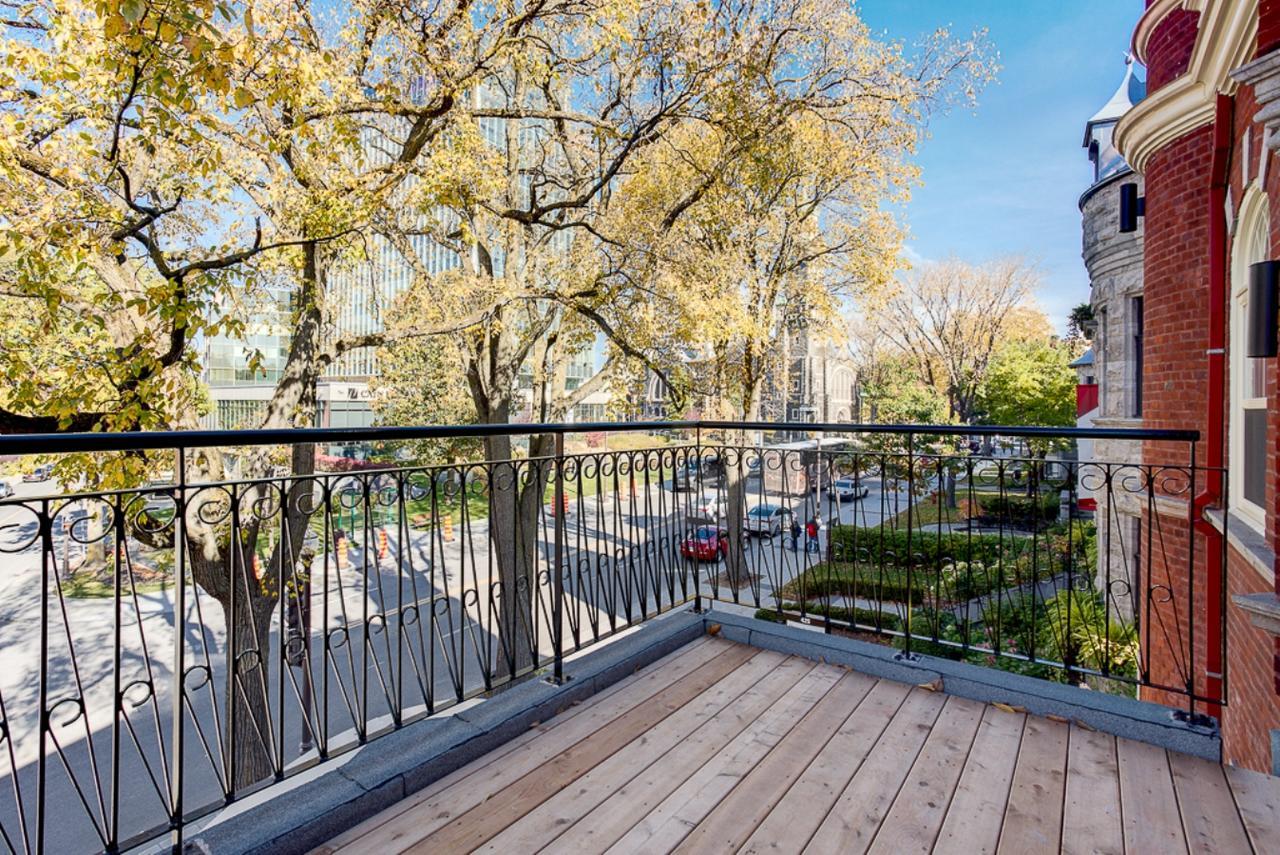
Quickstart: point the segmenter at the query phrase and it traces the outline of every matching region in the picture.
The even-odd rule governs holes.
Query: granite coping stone
[[[1084,723],[1094,729],[1207,759],[1221,762],[1221,738],[1216,719],[1199,717],[1195,724],[1180,719],[1170,707],[977,665],[917,654],[908,660],[897,648],[720,611],[703,614],[707,625],[719,625],[718,634],[727,639],[770,650],[846,666],[873,676],[919,685],[941,679],[943,692],[980,701],[1005,703],[1038,715],[1055,715]]]
[[[705,634],[703,616],[685,610],[658,617],[599,647],[590,648],[565,660],[566,682],[557,686],[542,678],[529,680],[487,698],[471,700],[439,715],[417,721],[277,784],[257,791],[189,829],[185,851],[204,853],[272,853],[278,855],[306,852],[496,748],[573,704],[590,696]]]

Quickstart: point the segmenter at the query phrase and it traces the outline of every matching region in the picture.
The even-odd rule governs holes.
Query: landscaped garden
[[[1058,523],[1032,536],[880,527],[837,526],[832,528],[829,557],[797,575],[779,591],[784,598],[800,601],[840,598],[893,602],[955,604],[982,597],[994,591],[1027,586],[1069,573],[1089,574],[1096,535],[1092,522]]]

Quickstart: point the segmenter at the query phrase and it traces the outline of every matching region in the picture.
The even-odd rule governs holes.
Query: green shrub
[[[994,564],[1011,545],[1011,538],[988,534],[972,534],[965,532],[934,532],[910,531],[904,529],[868,528],[840,525],[830,529],[831,553],[833,560],[875,564],[905,565],[907,555],[917,555],[920,561],[933,561],[938,558]]]
[[[978,517],[979,521],[1022,528],[1037,528],[1046,522],[1052,522],[1058,518],[1060,510],[1060,500],[1057,492],[1050,492],[1036,497],[1012,495],[982,496],[979,503],[981,511]]]

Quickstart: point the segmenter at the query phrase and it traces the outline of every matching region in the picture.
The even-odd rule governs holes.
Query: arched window
[[[1229,461],[1231,505],[1239,517],[1260,531],[1265,531],[1265,512],[1267,405],[1264,360],[1245,356],[1246,319],[1248,315],[1249,265],[1269,258],[1270,251],[1270,228],[1267,196],[1255,183],[1246,193],[1242,202],[1233,243],[1231,265],[1231,295]]]

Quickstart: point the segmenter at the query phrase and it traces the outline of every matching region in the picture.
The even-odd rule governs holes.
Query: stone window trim
[[[1222,508],[1206,508],[1203,513],[1204,519],[1221,533],[1225,534],[1229,545],[1238,554],[1256,571],[1263,582],[1269,586],[1274,586],[1275,580],[1274,566],[1275,554],[1265,536],[1243,520],[1233,511],[1227,511],[1225,523]]]
[[[1255,395],[1254,372],[1259,368],[1246,357],[1243,345],[1248,305],[1248,269],[1251,262],[1268,258],[1270,227],[1267,195],[1255,181],[1246,191],[1241,201],[1231,249],[1229,307],[1230,327],[1228,405],[1228,460],[1230,503],[1233,517],[1265,536],[1266,526],[1265,503],[1254,502],[1245,497],[1244,473],[1247,467],[1245,416],[1248,412],[1267,409],[1265,390],[1262,396]]]

